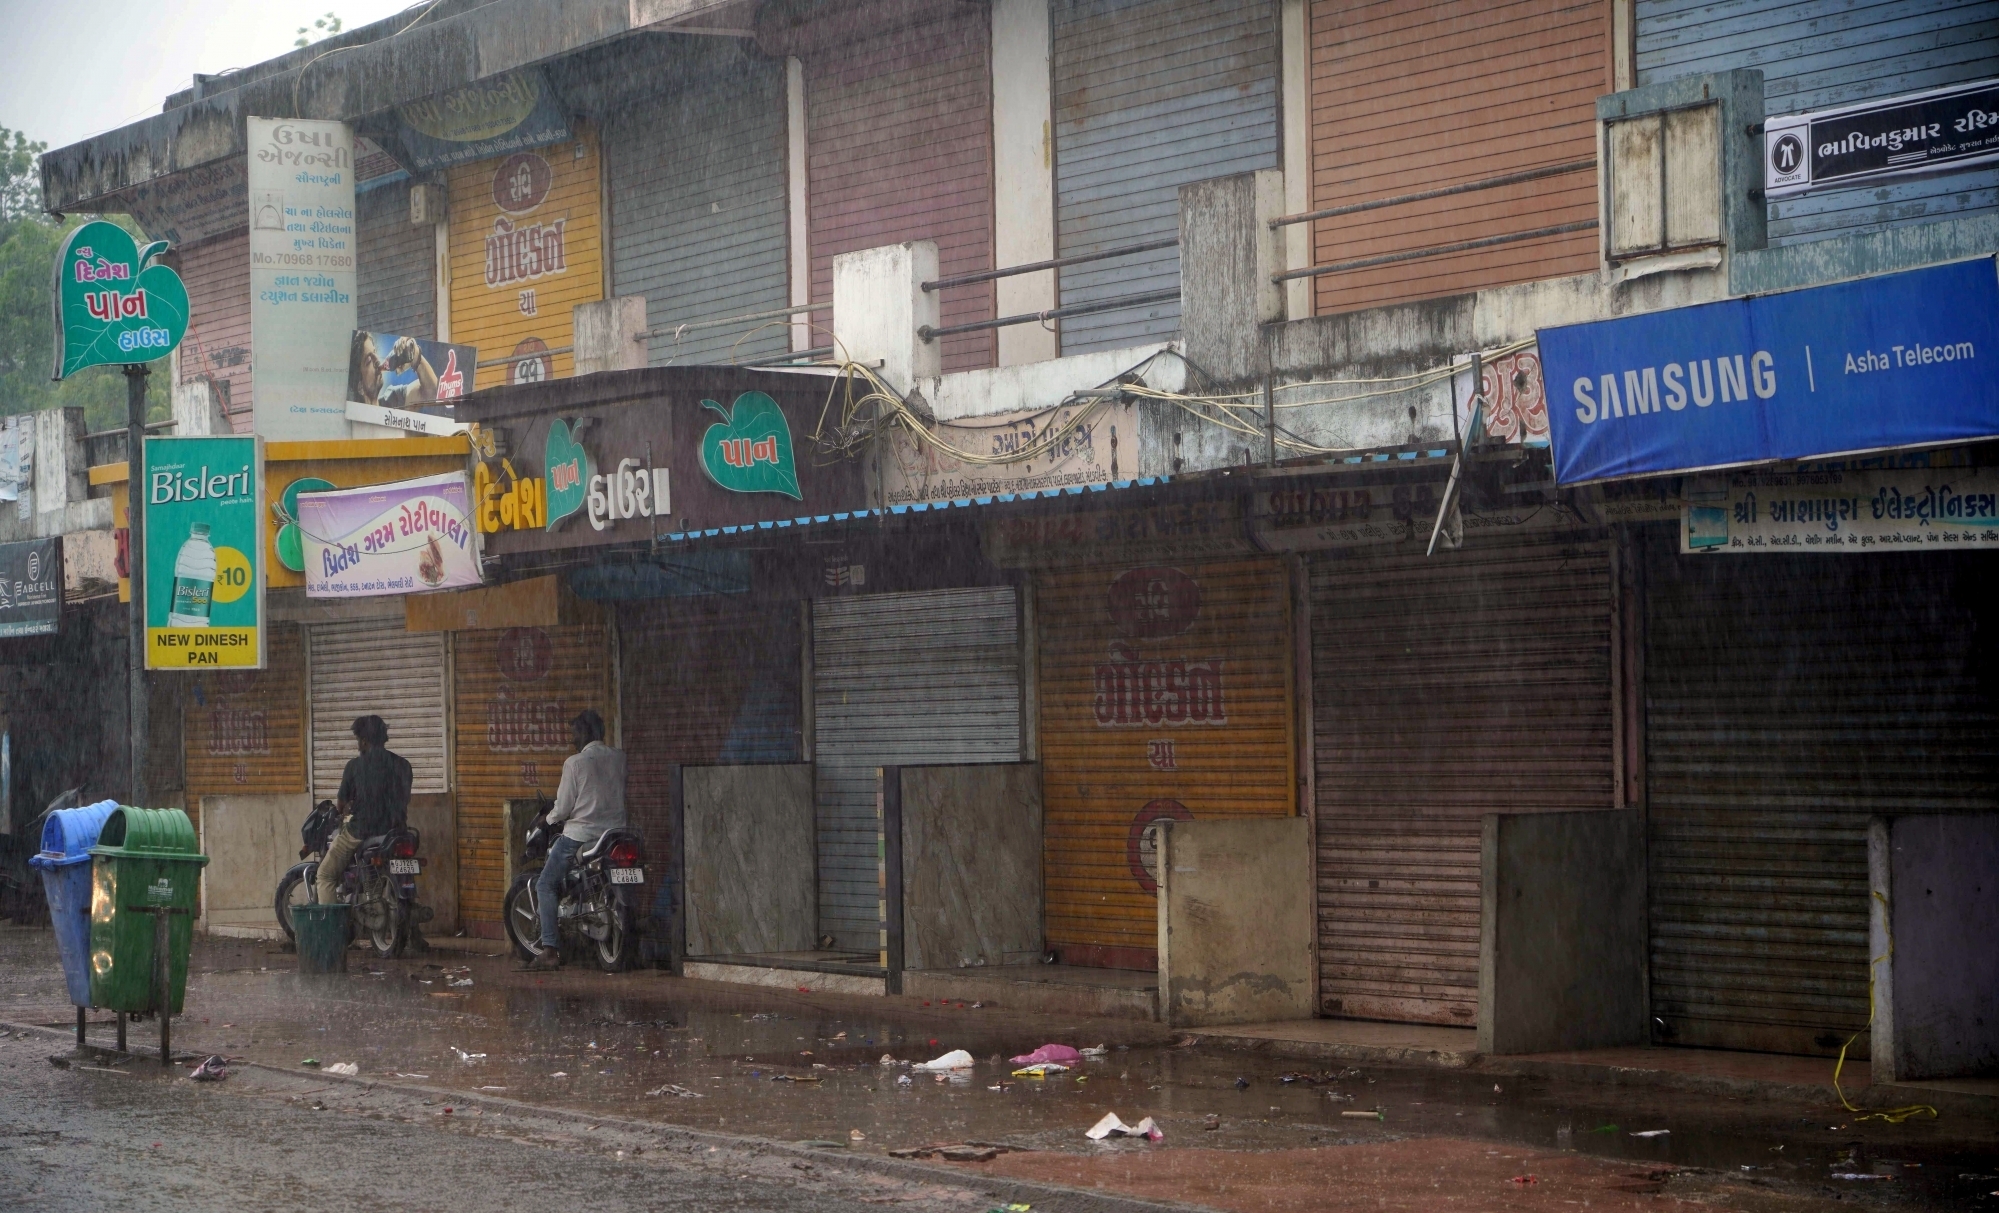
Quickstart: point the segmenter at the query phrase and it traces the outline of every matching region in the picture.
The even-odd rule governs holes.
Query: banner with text
[[[1810,472],[1732,476],[1726,490],[1690,491],[1682,513],[1682,553],[1828,552],[1832,553],[1919,549],[1936,551],[1978,549],[1999,551],[1999,469],[1961,467],[1849,472]]]
[[[1817,189],[1967,167],[1999,159],[1999,80],[1986,80],[1918,93],[1877,99],[1824,111],[1768,118],[1764,124],[1767,197],[1776,200]]]
[[[59,630],[65,587],[62,537],[0,544],[0,638],[56,634]]]
[[[221,437],[146,437],[141,460],[144,610],[148,669],[260,668],[264,667],[263,454],[260,437],[246,435]]]
[[[254,431],[276,440],[344,439],[351,436],[346,407],[350,338],[357,326],[356,222],[352,132],[343,122],[247,118]]]
[[[311,598],[347,598],[404,594],[477,585],[481,580],[465,474],[450,473],[391,483],[298,495],[298,519],[304,542],[306,593]]]
[[[1558,482],[1563,484],[1971,440],[1999,435],[1999,279],[1989,258],[1813,288],[1539,331],[1539,346],[1550,391],[1550,433]]]
[[[872,497],[896,505],[1098,484],[1137,476],[1139,424],[1135,402],[1089,402],[1030,412],[1008,413],[937,424],[932,442],[906,429],[890,429],[879,469],[881,483]]]

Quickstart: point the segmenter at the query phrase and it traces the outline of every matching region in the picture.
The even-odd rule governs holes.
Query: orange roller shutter
[[[1447,3],[1442,0],[1315,0],[1310,11],[1312,208],[1323,209],[1437,189],[1509,173],[1591,159],[1595,156],[1594,100],[1611,91],[1610,6],[1595,0]],[[1313,263],[1337,263],[1596,219],[1596,175],[1579,172],[1510,186],[1320,221],[1313,225]],[[1591,272],[1597,267],[1597,232],[1581,231],[1316,278],[1315,311],[1331,313],[1436,297],[1543,278]]]
[[[203,795],[298,793],[306,790],[305,738],[305,669],[301,631],[297,625],[275,624],[268,627],[267,669],[195,674],[154,674],[154,680],[183,679],[184,789],[191,806]]]
[[[504,801],[542,795],[554,800],[563,761],[571,752],[569,721],[587,708],[613,719],[606,632],[595,626],[466,631],[456,634],[454,680],[460,905],[465,923],[487,925],[484,934],[496,933],[500,924],[505,864]]]
[[[1113,566],[1043,573],[1035,581],[1039,641],[1040,747],[1044,786],[1047,937],[1066,963],[1126,968],[1156,968],[1156,896],[1144,824],[1158,817],[1286,816],[1296,811],[1293,685],[1294,667],[1289,580],[1285,567],[1271,560],[1177,566]]]

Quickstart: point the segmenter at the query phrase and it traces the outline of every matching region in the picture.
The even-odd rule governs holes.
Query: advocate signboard
[[[1766,196],[1775,200],[1819,189],[1967,167],[1999,159],[1999,80],[1987,80],[1813,112],[1765,119]]]
[[[264,667],[263,448],[258,436],[146,438],[141,459],[144,551],[144,609],[148,669],[260,668]]]
[[[52,635],[59,630],[65,583],[62,559],[63,541],[59,536],[37,540],[0,544],[0,638]]]
[[[1999,279],[1989,258],[1819,287],[1539,331],[1539,345],[1549,391],[1550,433],[1557,479],[1563,484],[1966,441],[1999,435]]]
[[[247,121],[251,314],[255,431],[274,441],[344,439],[350,435],[346,404],[350,336],[356,328],[357,271],[353,134],[343,122],[249,117]]]
[[[502,387],[469,395],[457,406],[460,419],[478,425],[470,508],[490,555],[645,541],[701,530],[809,518],[865,508],[868,499],[861,461],[815,454],[810,437],[825,400],[825,381],[817,377],[712,367],[665,368],[597,374],[551,384]]]

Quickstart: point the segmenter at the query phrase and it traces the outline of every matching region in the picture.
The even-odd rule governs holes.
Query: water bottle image
[[[206,523],[194,523],[188,538],[180,548],[175,561],[172,600],[166,626],[178,628],[210,628],[213,586],[217,571],[217,558],[209,537],[211,527]]]

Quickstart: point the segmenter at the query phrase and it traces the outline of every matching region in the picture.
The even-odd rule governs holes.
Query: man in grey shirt
[[[626,828],[628,821],[625,801],[626,761],[624,753],[605,744],[605,722],[595,710],[586,710],[572,721],[572,739],[577,752],[565,760],[554,806],[547,815],[547,827],[561,826],[563,833],[552,842],[544,865],[535,882],[541,934],[539,951],[527,964],[530,969],[553,969],[561,966],[558,914],[559,887],[576,854],[610,830]]]

